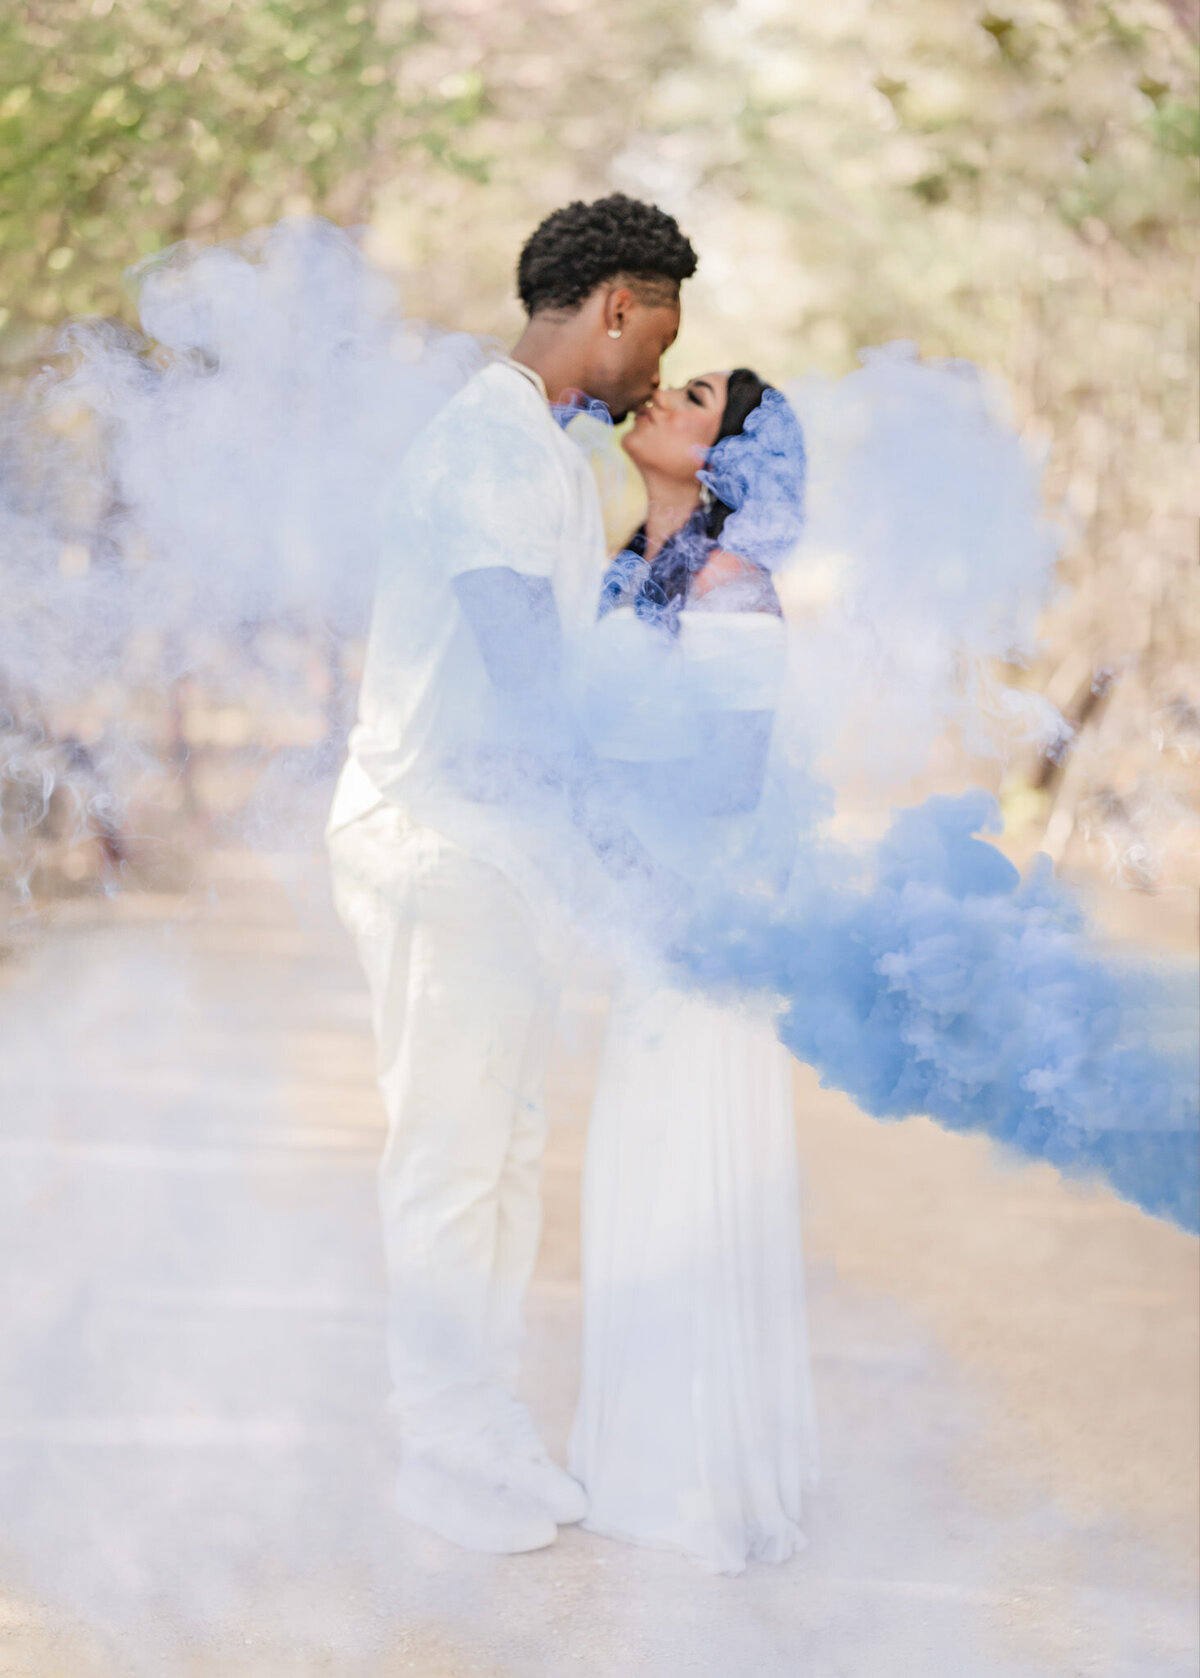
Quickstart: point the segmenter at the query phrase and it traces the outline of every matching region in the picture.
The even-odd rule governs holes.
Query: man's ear
[[[636,302],[635,294],[629,286],[620,284],[612,287],[605,297],[603,323],[610,336],[616,337],[620,335],[627,323],[629,315]]]

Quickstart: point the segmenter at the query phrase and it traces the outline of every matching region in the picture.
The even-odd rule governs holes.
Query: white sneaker
[[[538,1457],[510,1459],[512,1484],[535,1499],[547,1510],[558,1525],[567,1525],[582,1522],[588,1511],[588,1500],[583,1486],[545,1454]]]
[[[545,1505],[516,1484],[503,1463],[492,1472],[464,1461],[458,1453],[441,1454],[435,1447],[418,1450],[405,1449],[396,1487],[396,1505],[400,1514],[464,1548],[495,1553],[523,1553],[550,1545],[558,1535],[555,1520]]]
[[[559,1525],[573,1524],[583,1520],[589,1508],[583,1486],[551,1460],[524,1405],[506,1394],[500,1394],[496,1418],[490,1430],[498,1448],[503,1451],[508,1481],[511,1485],[535,1499],[547,1509]]]

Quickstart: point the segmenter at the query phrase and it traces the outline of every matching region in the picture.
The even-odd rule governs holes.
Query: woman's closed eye
[[[695,388],[688,386],[687,393],[688,400],[703,408],[705,404]]]

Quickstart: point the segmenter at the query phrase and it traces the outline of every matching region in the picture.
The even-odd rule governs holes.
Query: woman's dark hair
[[[749,368],[738,368],[729,373],[726,402],[714,447],[725,438],[741,433],[750,414],[757,408],[766,392],[775,389]],[[718,539],[731,510],[724,502],[714,499],[709,508],[706,523],[707,535],[714,540]]]
[[[648,301],[673,302],[681,282],[696,272],[696,254],[672,217],[658,208],[617,193],[588,204],[577,201],[551,214],[534,230],[521,251],[517,273],[519,296],[529,316],[546,309],[575,310],[599,284],[627,274]]]

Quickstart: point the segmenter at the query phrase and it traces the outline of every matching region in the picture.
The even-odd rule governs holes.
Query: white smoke
[[[1075,1134],[1097,1091],[1111,1130],[1114,1089],[1161,1089],[1163,1113],[1195,1106],[1149,1050],[1110,1066],[1121,1031],[1093,1030],[1073,1062],[1062,1046],[1080,1040],[1075,1017],[1102,993],[1119,1013],[1121,984],[1098,975],[1084,935],[1066,946],[1040,895],[997,873],[998,854],[969,837],[993,818],[977,798],[902,819],[872,878],[828,842],[829,786],[857,773],[888,789],[923,769],[934,742],[953,728],[969,751],[1001,753],[1015,740],[1061,745],[1067,726],[1046,701],[1000,683],[996,664],[1032,656],[1038,614],[1054,593],[1058,534],[1043,510],[1039,470],[1008,422],[999,391],[966,363],[920,361],[911,345],[864,353],[863,368],[840,382],[803,380],[788,391],[808,435],[808,529],[779,581],[794,624],[768,785],[757,817],[734,835],[694,820],[700,781],[719,772],[699,742],[680,802],[657,765],[669,709],[697,740],[713,705],[675,687],[677,650],[650,636],[601,636],[607,659],[583,686],[579,738],[611,736],[626,705],[634,731],[655,742],[636,785],[591,782],[614,801],[599,826],[629,825],[653,865],[641,885],[596,890],[571,798],[547,796],[547,781],[494,766],[492,795],[524,808],[544,850],[580,854],[580,898],[556,906],[601,930],[683,937],[698,979],[709,961],[682,923],[704,928],[715,970],[729,984],[772,986],[802,1027],[792,1046],[879,1112],[934,1111],[953,1124],[976,1121],[1056,1160],[1092,1156]],[[403,321],[393,294],[346,235],[318,221],[286,222],[236,247],[179,251],[141,276],[142,338],[106,324],[78,323],[66,335],[66,365],[41,378],[7,421],[4,567],[17,584],[0,641],[0,667],[17,696],[5,773],[32,803],[63,766],[36,738],[38,712],[62,714],[83,700],[108,751],[135,726],[139,695],[198,672],[222,692],[297,693],[313,648],[338,647],[365,625],[384,522],[402,534],[390,547],[402,567],[404,508],[390,505],[400,459],[421,425],[493,351],[482,342]],[[971,1044],[1005,1043],[943,1068],[904,1015],[895,976],[934,939],[939,985],[971,963],[995,977],[954,1030]],[[1144,1203],[1194,1219],[1192,1202],[1175,1194],[1173,1152],[1146,1167],[1122,1155],[1119,1180]],[[250,818],[261,835],[317,821],[315,810],[290,795],[276,758],[271,798],[251,799]],[[1041,962],[1058,977],[1033,1019],[1019,979]],[[932,894],[926,920],[910,926],[910,863]],[[810,961],[814,934],[829,939],[829,973]],[[510,762],[536,761],[546,742],[528,739]],[[891,1022],[886,1029],[860,1000],[877,995]],[[330,760],[317,754],[296,767],[324,775]],[[105,789],[78,802],[92,811],[116,795]],[[829,885],[817,914],[810,887],[819,877]]]
[[[1050,746],[1070,733],[1056,709],[1040,696],[1000,682],[997,662],[1025,663],[1036,650],[1036,622],[1053,593],[1060,535],[1042,507],[1040,469],[1008,422],[1002,391],[969,362],[921,362],[914,345],[899,343],[862,353],[863,368],[839,381],[806,377],[786,387],[804,426],[810,462],[805,538],[780,578],[780,591],[793,625],[793,689],[788,709],[823,777],[838,783],[861,771],[880,784],[898,786],[924,768],[935,739],[956,725],[969,752],[1000,755],[1018,741]]]

